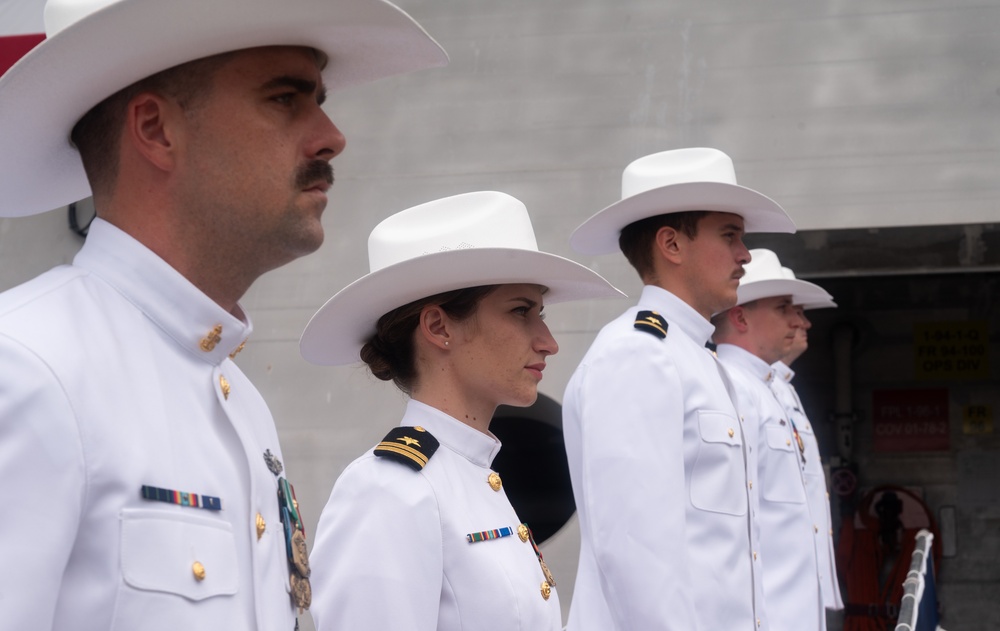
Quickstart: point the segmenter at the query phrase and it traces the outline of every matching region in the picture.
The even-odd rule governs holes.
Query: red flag
[[[44,0],[0,0],[0,74],[2,74],[35,46],[45,38],[44,29],[43,14]]]

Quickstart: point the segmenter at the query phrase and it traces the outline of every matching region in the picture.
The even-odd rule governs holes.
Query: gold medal
[[[542,582],[540,589],[541,594],[544,600],[548,600],[551,595],[551,588],[550,584],[546,582]]]
[[[294,605],[298,607],[300,613],[309,608],[311,604],[311,585],[309,579],[300,577],[293,572],[290,577],[291,593],[291,597]]]
[[[295,568],[303,578],[308,578],[311,573],[308,558],[307,546],[305,537],[301,530],[294,530],[292,537],[292,558]]]

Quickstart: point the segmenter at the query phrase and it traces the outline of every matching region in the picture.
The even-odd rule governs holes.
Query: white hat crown
[[[744,266],[744,275],[739,283],[737,305],[743,305],[760,299],[781,296],[791,296],[793,305],[834,306],[831,295],[819,286],[813,283],[795,278],[794,272],[789,267],[783,267],[776,253],[768,249],[760,248],[750,250],[751,261]]]
[[[737,185],[735,169],[731,158],[722,151],[711,148],[687,148],[651,154],[635,160],[625,168],[622,178],[622,199],[661,187],[694,182],[712,182],[733,185]]]
[[[806,310],[821,308],[832,308],[838,306],[831,295],[817,285],[813,285],[822,291],[823,296],[815,296],[811,295],[802,300],[795,301],[796,306],[800,306]],[[781,270],[786,279],[797,280],[793,270],[787,267],[782,267]]]
[[[751,261],[743,266],[745,274],[741,280],[741,284],[749,284],[769,280],[787,280],[784,270],[789,268],[783,268],[777,256],[773,251],[761,248],[750,250],[751,257]]]
[[[584,254],[606,254],[618,251],[618,239],[622,229],[632,223],[654,216],[687,211],[710,211],[736,214],[744,218],[744,232],[795,232],[795,226],[791,219],[777,203],[758,192],[737,184],[733,160],[721,150],[710,148],[681,148],[652,154],[633,160],[622,173],[622,198],[593,215],[576,229],[570,237],[570,243],[574,250]]]
[[[539,251],[526,206],[517,199],[503,193],[487,191],[458,195],[425,203],[400,212],[381,222],[371,233],[368,242],[370,272],[374,272],[408,260],[434,253],[473,248],[502,248]]]
[[[618,297],[623,295],[597,273],[571,260],[539,250],[525,204],[507,194],[493,191],[478,191],[432,201],[397,213],[377,225],[369,237],[369,273],[335,294],[314,315],[302,334],[300,350],[305,360],[322,365],[350,364],[357,361],[360,348],[374,332],[378,318],[394,309],[415,301],[449,291],[478,286],[528,283],[546,287],[545,304],[581,299]]]

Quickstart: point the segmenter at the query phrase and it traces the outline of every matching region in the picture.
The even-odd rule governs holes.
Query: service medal
[[[292,560],[296,570],[304,578],[309,578],[311,574],[308,558],[307,546],[305,537],[301,530],[296,530],[292,535]]]
[[[293,572],[290,577],[291,593],[292,599],[294,603],[298,608],[300,613],[309,608],[311,604],[311,585],[309,579],[300,577]]]

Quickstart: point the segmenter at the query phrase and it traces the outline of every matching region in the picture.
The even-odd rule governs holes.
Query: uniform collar
[[[787,383],[791,382],[795,375],[794,370],[780,360],[771,365],[778,377]]]
[[[408,426],[421,426],[429,432],[443,445],[477,465],[488,468],[501,448],[501,442],[491,434],[485,434],[431,406],[411,399],[407,405],[403,423]]]
[[[195,356],[213,365],[218,365],[228,357],[235,355],[252,332],[252,325],[248,317],[244,315],[245,321],[226,311],[155,254],[131,236],[109,223],[98,218],[91,224],[85,244],[74,260],[74,265],[84,269],[104,280],[141,311],[180,346]],[[242,314],[242,308],[237,306],[238,313]]]
[[[702,346],[710,340],[715,330],[714,326],[692,307],[670,292],[660,287],[651,285],[645,285],[639,300],[639,305],[644,308],[649,308],[663,316],[672,324],[676,324],[689,337]]]
[[[732,344],[722,343],[717,346],[717,354],[723,361],[732,363],[740,366],[766,383],[770,382],[775,376],[775,372],[770,365],[763,360],[744,349]]]

